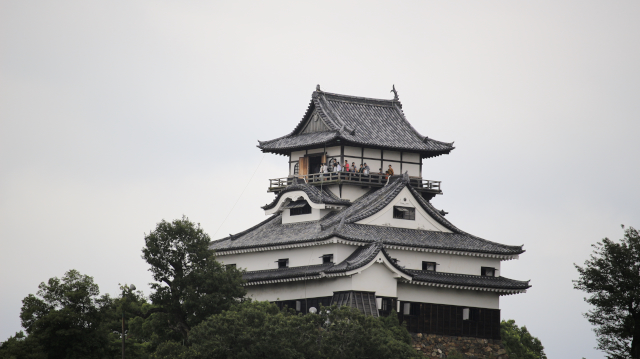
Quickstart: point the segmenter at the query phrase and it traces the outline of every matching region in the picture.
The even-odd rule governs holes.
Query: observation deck
[[[310,185],[322,186],[347,184],[370,188],[377,188],[382,187],[388,183],[388,176],[385,174],[366,174],[354,172],[330,172],[328,173],[321,173],[302,175],[291,175],[293,176],[270,179],[270,183],[268,191],[277,193],[293,183],[293,179],[297,177],[299,180],[303,180]],[[415,177],[409,176],[409,183],[415,190],[422,194],[423,197],[428,200],[438,194],[442,194],[441,187],[441,181],[428,180],[421,177]]]

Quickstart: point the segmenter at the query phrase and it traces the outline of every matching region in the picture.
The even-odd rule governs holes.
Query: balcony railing
[[[304,181],[309,184],[317,185],[324,184],[335,184],[344,183],[359,184],[363,186],[383,187],[388,181],[388,176],[386,175],[357,173],[353,172],[331,172],[329,173],[322,173],[303,175],[298,175],[286,177],[270,179],[269,191],[277,191],[289,185],[293,184],[294,177],[298,177],[298,181]],[[418,190],[436,193],[441,193],[440,185],[441,181],[426,180],[421,177],[414,177],[410,176],[409,179],[411,186]]]

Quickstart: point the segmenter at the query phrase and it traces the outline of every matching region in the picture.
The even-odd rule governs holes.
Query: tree
[[[387,318],[375,318],[363,315],[353,308],[339,307],[321,308],[318,314],[301,315],[292,310],[280,311],[276,305],[268,302],[254,302],[246,301],[225,312],[212,316],[193,329],[190,336],[191,352],[185,358],[224,358],[228,359],[269,358],[295,359],[300,358],[314,359],[329,358],[333,359],[382,358],[419,358],[423,357],[411,346],[411,338],[405,328],[400,325],[395,314]]]
[[[574,288],[592,295],[584,300],[595,308],[584,314],[588,321],[595,326],[594,330],[597,335],[597,348],[606,352],[611,359],[640,359],[640,237],[637,229],[631,228],[624,230],[624,236],[618,243],[606,238],[593,245],[594,251],[583,267],[574,264],[579,273],[579,279],[574,281]]]
[[[14,344],[21,341],[40,348],[41,352],[37,353],[32,352],[26,357],[42,355],[50,359],[63,358],[95,358],[102,357],[107,353],[105,349],[108,343],[107,332],[101,325],[100,312],[106,301],[98,297],[99,293],[98,285],[94,283],[92,277],[80,274],[77,270],[69,270],[61,280],[56,277],[49,279],[48,283],[40,283],[37,295],[31,294],[24,298],[20,316],[22,324],[28,334],[26,339],[17,334],[13,339]]]
[[[151,266],[150,270],[155,281],[151,286],[154,291],[149,298],[156,307],[147,309],[145,316],[152,316],[151,321],[159,326],[154,325],[157,336],[156,340],[164,341],[169,340],[188,343],[190,329],[210,316],[228,309],[245,295],[246,291],[243,286],[242,272],[234,268],[226,268],[215,259],[214,251],[209,248],[210,238],[200,227],[183,217],[170,223],[164,220],[156,225],[156,229],[145,235],[145,245],[142,256]]]
[[[525,326],[518,327],[513,319],[501,322],[501,337],[509,358],[512,359],[546,359],[547,357],[544,352],[544,348],[538,338],[532,336]]]

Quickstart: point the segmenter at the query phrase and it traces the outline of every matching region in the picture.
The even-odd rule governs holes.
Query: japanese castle
[[[450,153],[454,148],[453,143],[441,142],[420,134],[406,119],[396,91],[393,99],[374,99],[322,92],[318,86],[302,119],[289,135],[267,141],[259,141],[258,147],[264,152],[287,156],[290,160],[287,177],[271,179],[268,191],[275,194],[274,200],[262,207],[269,218],[245,231],[211,242],[217,258],[226,265],[244,269],[248,296],[307,313],[332,304],[353,306],[369,316],[388,316],[394,309],[411,332],[496,339],[500,339],[500,296],[525,293],[530,283],[502,277],[501,262],[518,258],[524,251],[522,247],[492,242],[464,232],[445,219],[446,212],[436,209],[430,201],[441,193],[441,182],[422,178],[423,160]],[[335,171],[346,162],[358,166],[366,163],[370,171],[357,172]],[[322,164],[329,164],[328,169],[318,173]],[[386,175],[390,164],[395,174]]]

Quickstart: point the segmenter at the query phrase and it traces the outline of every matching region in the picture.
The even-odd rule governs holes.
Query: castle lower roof
[[[282,213],[275,214],[257,225],[242,232],[212,242],[210,248],[220,252],[254,248],[263,248],[320,241],[335,237],[362,244],[380,242],[387,247],[407,247],[491,254],[508,256],[517,255],[524,252],[522,246],[512,246],[489,241],[462,231],[443,217],[441,213],[415,191],[408,182],[408,175],[394,177],[392,182],[384,187],[370,192],[353,202],[343,210],[330,213],[318,221],[282,224]],[[360,224],[355,222],[375,214],[390,203],[405,187],[410,191],[424,210],[436,221],[451,232],[445,232]]]
[[[319,279],[329,276],[343,275],[365,266],[375,259],[378,254],[382,252],[390,264],[398,271],[407,275],[411,283],[441,287],[449,287],[458,289],[481,290],[490,290],[505,291],[510,293],[523,291],[531,287],[528,281],[520,281],[502,277],[495,277],[471,275],[407,269],[398,265],[389,255],[380,241],[357,248],[346,260],[336,264],[327,263],[316,265],[283,268],[267,270],[249,271],[242,276],[250,285],[267,284],[269,283]]]

